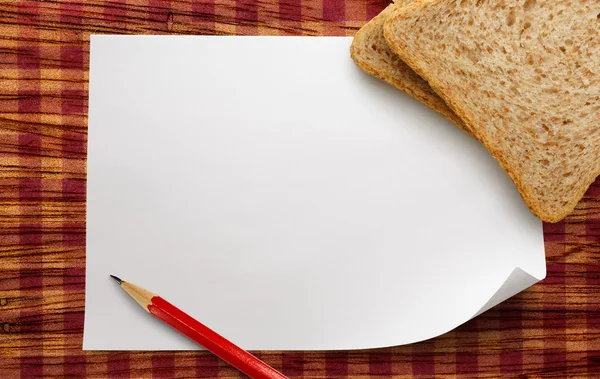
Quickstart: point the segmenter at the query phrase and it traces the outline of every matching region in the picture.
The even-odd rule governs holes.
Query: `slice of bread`
[[[481,141],[511,177],[531,211],[544,221],[557,222],[570,213],[600,172],[600,1],[584,0],[544,1],[540,0],[419,0],[396,11],[384,26],[385,38],[395,52],[432,86],[467,125],[476,138]]]
[[[353,40],[351,47],[351,56],[355,63],[366,72],[385,81],[408,94],[432,108],[460,127],[464,126],[461,119],[457,116],[431,88],[428,84],[398,57],[390,48],[385,40],[383,33],[383,26],[388,17],[393,14],[395,7],[409,3],[413,0],[397,0],[395,4],[391,4],[358,31]]]

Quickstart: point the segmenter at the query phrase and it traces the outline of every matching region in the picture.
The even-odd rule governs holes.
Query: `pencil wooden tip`
[[[124,281],[119,278],[113,275],[110,275],[110,277],[114,279],[119,285],[122,285],[120,284]]]

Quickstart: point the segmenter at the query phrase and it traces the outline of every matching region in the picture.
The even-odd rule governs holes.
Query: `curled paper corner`
[[[520,267],[516,266],[503,283],[494,294],[479,310],[472,318],[474,318],[511,297],[523,291],[538,282],[544,279],[546,275],[545,264],[544,266],[543,275],[534,275],[524,270]]]
[[[523,291],[542,280],[546,277],[546,267],[544,263],[542,272],[534,273],[526,271],[517,265],[490,298],[473,316],[459,323],[454,327],[442,333],[435,334],[427,338],[420,339],[409,342],[407,344],[417,343],[438,337],[450,332],[470,320],[519,293]]]

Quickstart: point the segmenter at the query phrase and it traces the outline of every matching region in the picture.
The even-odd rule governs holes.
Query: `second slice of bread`
[[[351,47],[351,57],[359,67],[371,75],[383,80],[408,94],[432,108],[460,127],[464,128],[463,122],[432,89],[425,80],[418,75],[405,63],[399,57],[388,45],[383,34],[383,26],[385,22],[394,12],[396,8],[412,2],[412,0],[397,0],[395,4],[390,4],[378,15],[360,29],[354,37]]]

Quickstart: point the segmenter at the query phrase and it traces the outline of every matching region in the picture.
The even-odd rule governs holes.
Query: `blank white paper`
[[[143,311],[108,277],[111,273],[158,294],[243,348],[253,350],[293,350],[360,349],[411,343],[441,335],[545,277],[542,224],[527,209],[508,177],[480,144],[433,111],[403,93],[361,71],[349,57],[350,38],[257,37],[93,36],[91,44],[87,201],[87,263],[84,350],[170,350],[197,349],[196,345]]]

